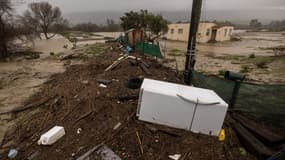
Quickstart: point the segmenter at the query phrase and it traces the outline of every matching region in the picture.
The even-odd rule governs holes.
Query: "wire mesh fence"
[[[234,110],[240,111],[242,112],[271,123],[277,126],[285,127],[285,85],[262,85],[250,83],[242,83],[240,87],[239,93],[236,102]],[[228,104],[231,98],[233,89],[235,84],[235,82],[213,76],[207,76],[197,72],[194,75],[194,86],[204,88],[211,89],[218,93]]]

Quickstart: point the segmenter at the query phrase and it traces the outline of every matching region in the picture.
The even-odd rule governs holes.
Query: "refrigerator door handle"
[[[185,97],[179,94],[177,94],[177,98],[178,97],[183,100],[190,103],[195,103],[193,104],[200,105],[198,104],[203,105],[213,105],[220,104],[220,102],[206,102],[200,101],[197,97],[197,100],[193,100]]]

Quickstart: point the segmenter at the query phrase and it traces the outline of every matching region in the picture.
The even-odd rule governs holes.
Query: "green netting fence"
[[[277,126],[285,127],[285,85],[263,85],[248,83],[242,83],[240,89],[239,94],[236,101],[235,107],[234,109],[250,115],[251,116],[264,120],[273,124]],[[203,88],[212,89],[228,103],[230,102],[231,97],[235,82],[213,76],[207,76],[197,72],[194,74],[194,78],[193,82],[194,86]]]
[[[159,45],[151,44],[144,42],[139,42],[135,45],[135,49],[139,51],[144,52],[144,54],[150,55],[153,56],[160,58],[163,58]]]

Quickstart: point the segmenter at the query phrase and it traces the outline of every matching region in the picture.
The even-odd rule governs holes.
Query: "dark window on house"
[[[232,29],[229,30],[229,34],[231,37],[232,31]]]
[[[227,34],[228,29],[225,29],[224,37],[225,36],[226,38]]]
[[[206,36],[209,36],[210,34],[210,29],[207,29]]]
[[[174,33],[174,29],[172,29],[170,31],[172,35]]]
[[[178,28],[178,33],[181,34],[183,34],[183,29],[181,27],[179,30]]]

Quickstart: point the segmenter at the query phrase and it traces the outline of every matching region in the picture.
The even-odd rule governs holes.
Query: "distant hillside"
[[[269,10],[251,11],[247,10],[243,11],[239,10],[234,11],[220,11],[216,10],[218,11],[206,11],[208,12],[203,11],[202,13],[201,20],[208,20],[213,21],[211,20],[223,21],[227,20],[232,22],[236,24],[248,24],[251,19],[258,18],[262,23],[266,24],[273,20],[279,20],[284,18],[285,16],[285,11],[283,10]],[[102,11],[98,12],[94,11],[95,12],[82,12],[65,14],[65,17],[69,19],[73,24],[84,22],[92,22],[98,24],[105,24],[107,19],[112,19],[118,22],[119,22],[119,18],[125,13],[121,11]],[[190,17],[190,10],[188,11],[153,11],[156,13],[162,14],[166,19],[172,22],[183,21],[188,21]]]

